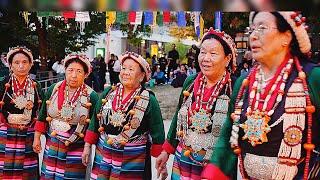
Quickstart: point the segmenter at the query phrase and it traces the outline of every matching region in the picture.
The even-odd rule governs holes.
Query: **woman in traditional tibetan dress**
[[[320,68],[316,65],[309,62],[306,55],[311,49],[310,41],[304,25],[305,18],[295,12],[256,12],[251,14],[251,28],[252,32],[249,38],[253,57],[258,63],[248,74],[239,78],[235,85],[228,117],[217,144],[217,148],[212,156],[211,161],[203,173],[203,178],[210,179],[228,179],[234,171],[237,163],[237,153],[239,162],[239,169],[243,179],[319,179],[319,156],[320,128],[319,123],[320,93],[319,86]]]
[[[201,179],[201,172],[210,158],[213,150],[215,149],[215,142],[220,133],[221,126],[225,119],[227,111],[232,87],[230,73],[236,57],[236,51],[234,42],[230,36],[223,32],[216,31],[211,28],[204,36],[200,45],[199,64],[201,69],[200,73],[189,77],[185,81],[176,113],[172,121],[170,129],[168,133],[167,139],[163,146],[164,150],[158,158],[156,163],[156,167],[159,173],[164,168],[170,154],[175,154],[171,179],[177,180],[180,179]]]
[[[41,149],[40,135],[43,134],[46,136],[46,143],[44,151],[43,163],[41,169],[41,179],[84,179],[86,174],[86,167],[82,164],[81,155],[85,144],[83,139],[91,117],[94,112],[95,105],[98,100],[97,94],[88,86],[84,83],[84,79],[87,77],[91,70],[91,66],[89,61],[85,56],[79,55],[69,55],[64,59],[65,73],[66,79],[51,86],[46,94],[45,101],[41,109],[38,120],[36,123],[35,130],[36,130],[33,147],[35,152],[39,153]]]
[[[40,85],[34,81],[28,76],[33,63],[33,57],[31,51],[23,47],[17,47],[10,50],[7,57],[11,72],[11,75],[7,77],[3,77],[0,81],[0,160],[0,179],[39,179],[39,168],[38,155],[32,151],[32,144],[34,133],[34,126],[43,95]]]
[[[92,143],[97,145],[91,176],[92,179],[118,179],[125,180],[140,179],[148,180],[152,179],[151,172],[151,156],[157,157],[162,150],[162,145],[164,141],[164,129],[163,122],[159,105],[154,93],[144,88],[143,84],[150,79],[151,73],[148,63],[141,56],[131,52],[127,52],[120,58],[122,68],[120,72],[120,83],[115,86],[106,88],[102,95],[97,109],[96,116],[91,121],[85,139],[86,143],[83,155],[83,163],[87,165]]]

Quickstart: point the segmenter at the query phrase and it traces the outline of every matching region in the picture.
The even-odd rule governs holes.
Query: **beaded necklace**
[[[37,99],[38,107],[39,108],[35,109],[36,113],[37,113],[41,105],[42,101],[40,98],[37,88],[37,83],[32,80],[28,76],[22,85],[20,85],[14,76],[15,75],[12,75],[7,83],[5,83],[5,89],[2,97],[1,98],[0,105],[0,109],[2,109],[5,104],[4,98],[7,96],[11,99],[11,103],[14,103],[16,108],[20,109],[20,110],[24,109],[23,113],[26,117],[30,118],[30,121],[28,125],[21,124],[15,125],[17,124],[13,124],[5,123],[9,126],[23,130],[33,125],[33,123],[37,120],[34,117],[31,121],[32,110],[34,106],[34,100],[36,95]],[[8,91],[10,87],[12,88],[12,92],[13,92],[12,96],[10,95]]]
[[[199,133],[204,133],[208,131],[208,126],[212,125],[212,122],[210,117],[211,115],[211,110],[221,91],[230,78],[230,73],[226,73],[216,84],[207,102],[204,102],[204,92],[207,82],[206,78],[204,76],[200,78],[200,85],[198,90],[195,94],[195,108],[193,111],[191,107],[188,109],[190,116],[190,120],[192,124],[190,127]],[[207,105],[203,107],[204,103],[205,104]]]
[[[131,94],[127,95],[130,96],[128,100],[124,103],[123,102],[123,85],[121,84],[117,87],[116,92],[116,102],[114,107],[115,109],[112,108],[112,113],[109,117],[109,123],[113,125],[115,127],[123,127],[123,124],[126,120],[128,116],[132,116],[132,113],[125,114],[126,111],[130,105],[136,98],[140,92],[141,90],[141,86],[140,86],[130,95]]]
[[[88,91],[92,91],[84,84],[77,88],[77,89],[69,100],[69,87],[64,80],[63,82],[58,82],[55,86],[51,96],[46,102],[47,108],[47,115],[46,120],[50,124],[50,128],[51,132],[50,135],[55,137],[61,141],[65,143],[66,146],[68,146],[79,139],[84,137],[84,133],[89,122],[90,122],[89,115],[90,107],[93,105],[90,102],[90,95]],[[71,128],[70,121],[77,117],[74,116],[80,116],[76,128],[72,133],[69,138],[66,139],[61,136],[60,133],[68,132]],[[55,107],[52,102],[54,97],[57,97],[57,104]],[[79,108],[80,114],[75,114],[75,107]],[[49,109],[52,109],[51,114],[49,114]],[[57,116],[51,116],[56,115]]]
[[[82,96],[82,92],[85,87],[85,85],[84,84],[79,87],[78,87],[70,99],[69,101],[69,85],[66,86],[64,96],[64,101],[60,111],[61,117],[62,118],[66,121],[68,122],[71,121],[74,115],[74,108],[76,107],[76,103],[75,102]],[[58,108],[59,110],[59,107]]]
[[[134,101],[134,97],[140,92],[141,88],[141,86],[138,87],[125,103],[123,103],[123,86],[121,83],[117,89],[116,94],[117,101],[116,99],[115,110],[116,111],[126,111],[126,110],[130,104]]]
[[[277,77],[278,85],[273,84],[271,89],[266,88],[266,93],[269,93],[266,97],[266,101],[267,105],[263,104],[262,109],[266,111],[262,114],[258,114],[260,119],[262,117],[268,117],[270,121],[270,115],[272,115],[276,106],[277,106],[282,99],[284,92],[284,87],[286,83],[291,70],[293,61],[298,71],[298,77],[295,82],[301,82],[303,86],[304,95],[306,103],[305,111],[302,111],[302,113],[306,112],[307,116],[307,141],[303,146],[306,152],[304,175],[304,180],[308,179],[310,156],[311,158],[311,153],[316,146],[312,143],[312,133],[311,129],[312,123],[312,115],[315,111],[315,107],[311,103],[310,96],[308,92],[308,88],[306,80],[306,75],[303,71],[298,59],[295,56],[294,60],[289,60],[284,68],[280,69],[283,74],[279,76],[274,76]],[[232,135],[230,139],[231,146],[234,150],[234,153],[238,155],[240,171],[243,179],[249,179],[244,169],[243,159],[241,149],[238,144],[239,134],[239,126],[243,128],[246,133],[246,129],[245,125],[253,125],[247,123],[239,124],[243,103],[248,85],[250,90],[249,82],[256,73],[260,66],[256,66],[251,72],[248,77],[243,80],[242,84],[237,96],[235,106],[235,111],[231,115],[231,119],[233,120]],[[281,164],[285,165],[284,168],[289,167],[289,168],[296,167],[300,159],[293,159],[285,156],[283,157],[279,157],[278,164]],[[254,89],[252,87],[249,96],[249,106],[247,110],[247,115],[251,115],[254,113],[249,111],[257,109],[251,109],[252,107],[257,108],[255,107],[261,108],[261,106],[252,103],[256,102],[257,97],[253,97],[252,92]],[[260,144],[268,140],[262,138],[256,139],[252,138],[243,136],[250,141],[253,146]],[[276,94],[278,94],[273,104],[271,104],[273,108],[270,109],[268,105],[271,98],[270,91],[277,92]],[[296,126],[291,126],[284,131],[286,137],[286,133],[290,133],[292,129],[296,130]],[[300,114],[298,107],[297,112],[293,112],[292,113],[290,109],[286,109],[286,113]],[[272,127],[267,124],[263,124],[266,126],[260,128],[260,130],[266,129]],[[297,144],[290,145],[293,147],[299,144],[299,139],[291,139],[297,141]],[[294,176],[296,175],[292,173],[288,175]],[[287,139],[282,139],[287,143]],[[266,130],[264,133],[266,139]],[[278,124],[277,120],[274,124]],[[254,86],[258,87],[258,84]],[[293,136],[288,138],[294,138]],[[276,88],[280,89],[277,91]],[[283,80],[278,80],[281,78]],[[281,171],[281,169],[277,171]]]

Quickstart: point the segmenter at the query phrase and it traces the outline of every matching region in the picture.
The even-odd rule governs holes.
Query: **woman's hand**
[[[84,149],[82,155],[82,162],[84,166],[87,166],[89,162],[90,155],[91,149],[91,144],[90,144],[86,142],[84,146]]]
[[[33,151],[36,153],[40,153],[41,151],[41,141],[40,139],[41,133],[36,131],[34,137],[33,145],[32,148],[33,146]]]
[[[166,172],[166,164],[168,160],[169,156],[169,155],[166,151],[162,151],[161,153],[156,160],[156,161],[157,177],[159,178],[161,173],[162,177],[163,177],[163,174],[164,168]]]
[[[166,180],[166,179],[168,176],[167,168],[165,164],[165,167],[161,169],[163,170],[159,173],[161,174],[158,174],[158,179],[160,176],[160,180]]]

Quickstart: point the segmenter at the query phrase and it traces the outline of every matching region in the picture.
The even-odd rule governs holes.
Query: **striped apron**
[[[150,153],[147,143],[147,136],[145,135],[138,140],[134,140],[134,142],[128,142],[124,147],[120,148],[116,148],[106,143],[104,136],[100,136],[97,146],[96,151],[93,167],[91,175],[91,179],[96,180],[106,180],[110,179],[115,180],[134,180],[151,179],[150,164],[151,160]]]
[[[50,179],[60,180],[67,179],[76,179],[78,180],[85,179],[86,171],[86,167],[82,164],[82,160],[81,156],[84,148],[84,143],[83,139],[79,139],[79,140],[67,146],[61,141],[54,137],[50,135],[50,131],[46,135],[46,142],[43,159],[43,163],[41,169],[41,179],[45,180]],[[72,133],[67,132],[73,132],[75,128],[75,126],[65,133],[58,134],[59,138],[66,139],[70,137]]]
[[[201,174],[203,170],[203,166],[200,164],[196,162],[198,162],[202,163],[203,161],[204,155],[202,155],[195,153],[191,153],[189,157],[186,157],[184,154],[185,150],[181,147],[183,147],[181,143],[177,146],[176,150],[173,165],[171,180],[181,180],[179,179],[188,180],[200,180],[201,178]]]
[[[35,180],[39,178],[39,169],[38,154],[34,152],[32,147],[34,135],[34,128],[29,128],[24,130],[20,130],[15,128],[8,127],[4,124],[0,123],[0,179],[15,180],[25,180],[29,179],[31,180]]]

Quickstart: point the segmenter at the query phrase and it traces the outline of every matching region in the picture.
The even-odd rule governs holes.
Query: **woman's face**
[[[268,12],[259,12],[255,17],[253,21],[252,27],[251,27],[253,31],[250,36],[249,38],[251,49],[252,54],[252,58],[260,62],[270,61],[270,59],[274,59],[272,57],[278,54],[283,51],[285,46],[283,46],[284,42],[285,42],[289,45],[291,41],[291,37],[290,36],[288,40],[288,36],[284,33],[279,32],[277,28],[276,21],[276,17],[272,14]]]
[[[215,76],[223,74],[226,70],[231,58],[231,55],[226,56],[224,52],[223,46],[221,45],[219,41],[213,38],[211,39],[204,40],[200,47],[200,53],[198,57],[199,63],[200,68],[202,73],[209,78],[214,78]]]
[[[70,88],[77,88],[81,86],[84,82],[85,79],[87,75],[87,72],[86,74],[83,67],[80,63],[76,62],[72,62],[71,65],[70,63],[66,69],[65,73],[67,84],[68,84]]]
[[[11,69],[14,75],[20,77],[26,77],[29,73],[30,70],[32,66],[32,62],[30,62],[27,56],[21,53],[19,53],[15,55],[12,60]]]
[[[133,88],[138,87],[144,79],[145,73],[141,71],[139,64],[132,59],[127,59],[123,62],[122,67],[122,68],[120,72],[120,80],[124,87]]]

